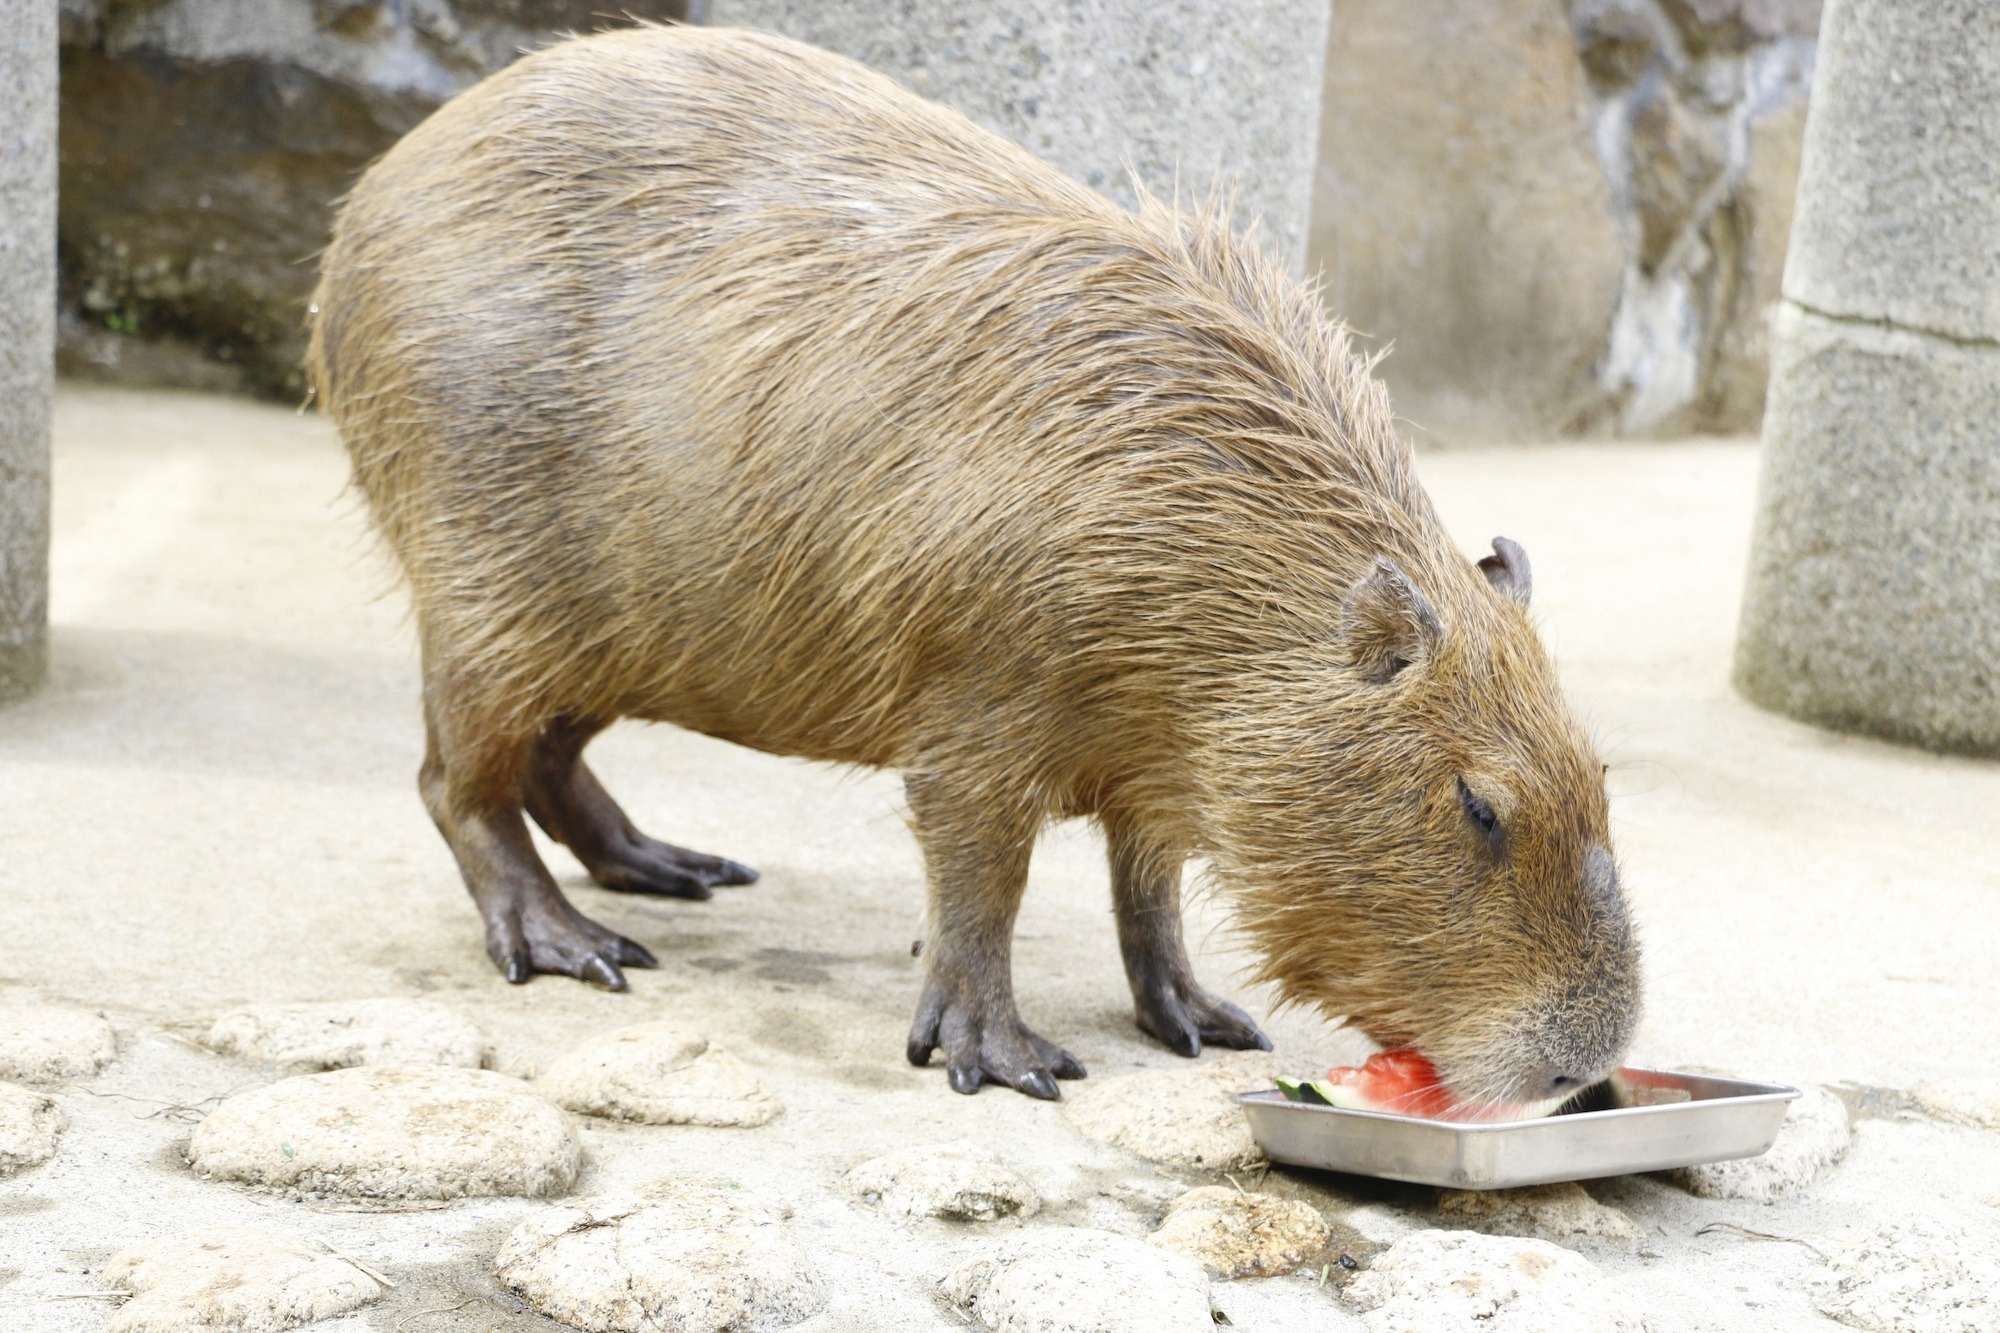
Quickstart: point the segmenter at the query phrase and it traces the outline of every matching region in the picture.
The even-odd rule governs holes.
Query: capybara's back
[[[1177,1049],[1264,1043],[1248,1016],[1194,984],[1179,936],[1179,867],[1197,851],[1216,865],[1282,990],[1427,1051],[1467,1096],[1527,1101],[1602,1073],[1626,1041],[1636,1007],[1636,961],[1608,849],[1599,770],[1525,618],[1527,561],[1506,541],[1477,567],[1453,550],[1417,484],[1379,388],[1307,292],[1215,218],[1119,209],[996,137],[842,59],[776,38],[714,29],[637,29],[568,43],[528,58],[450,102],[367,173],[344,208],[324,264],[309,370],[352,453],[357,481],[410,583],[422,635],[429,744],[422,791],[485,916],[489,952],[513,980],[555,970],[617,986],[647,951],[574,912],[531,849],[524,808],[610,887],[700,897],[750,871],[640,835],[581,762],[583,744],[620,716],[667,721],[772,752],[903,769],[931,884],[928,969],[910,1056],[943,1046],[954,1087],[995,1080],[1047,1097],[1082,1066],[1020,1024],[1007,977],[1007,942],[1035,833],[1048,818],[1093,814],[1107,829],[1121,942],[1142,1026]]]

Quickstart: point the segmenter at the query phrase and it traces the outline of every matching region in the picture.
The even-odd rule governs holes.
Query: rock
[[[1272,1085],[1277,1066],[1272,1056],[1262,1052],[1234,1052],[1202,1064],[1154,1070],[1087,1082],[1067,1091],[1062,1106],[1066,1117],[1079,1131],[1156,1163],[1211,1170],[1231,1170],[1262,1160],[1246,1119],[1233,1099],[1237,1094]]]
[[[303,1193],[383,1198],[441,1199],[501,1195],[548,1196],[567,1191],[581,1167],[581,1148],[565,1114],[516,1080],[496,1073],[441,1066],[370,1066],[296,1077],[234,1095],[196,1126],[187,1154],[201,1176]]]
[[[737,1190],[691,1181],[663,1180],[644,1188],[548,1210],[517,1226],[496,1257],[495,1276],[543,1315],[591,1333],[756,1333],[788,1327],[818,1313],[827,1303],[820,1279],[805,1252],[788,1237],[779,1215]]]
[[[1376,1257],[1345,1289],[1344,1298],[1364,1312],[1363,1323],[1370,1333],[1440,1333],[1444,1330],[1477,1329],[1482,1333],[1650,1333],[1655,1326],[1634,1308],[1627,1297],[1610,1286],[1593,1265],[1572,1252],[1540,1240],[1487,1236],[1472,1232],[1429,1230],[1404,1238]]]
[[[1992,597],[1992,572],[2000,559],[2000,346],[1964,343],[1897,328],[1824,317],[1786,301],[1779,310],[1755,527],[1735,657],[1735,683],[1752,702],[1803,720],[1942,750],[2000,755],[2000,692],[1993,688],[1992,663],[2000,658],[2000,598]]]
[[[1535,0],[1381,0],[1335,5],[1321,121],[1308,268],[1323,273],[1328,309],[1395,351],[1380,367],[1401,414],[1447,436],[1540,435],[1566,424],[1590,395],[1592,367],[1603,358],[1626,264],[1626,246],[1610,183],[1595,151],[1584,72],[1561,5]]]
[[[248,387],[296,399],[307,301],[317,273],[311,258],[327,241],[331,206],[369,162],[454,92],[557,36],[642,19],[683,18],[687,0],[452,0],[368,4],[347,0],[177,0],[172,5],[111,0],[64,0],[61,63],[59,231],[63,304],[82,318],[63,332],[62,369],[128,383],[182,383],[199,377],[197,356]]]
[[[52,1083],[93,1076],[116,1056],[116,1039],[110,1024],[101,1016],[75,1008],[22,999],[0,1001],[0,1079],[25,1083]]]
[[[427,1000],[392,998],[259,1006],[236,1010],[217,1019],[203,1040],[205,1045],[221,1054],[266,1062],[301,1073],[362,1065],[431,1064],[480,1068],[488,1051],[485,1039],[473,1023],[446,1007]]]
[[[1818,29],[1822,0],[1662,0],[1662,8],[1680,31],[1684,40],[1696,50],[1739,50],[1757,41],[1780,37],[1814,37]]]
[[[110,1333],[195,1333],[199,1330],[219,1330],[225,1333],[269,1333],[343,1315],[380,1297],[382,1285],[348,1260],[273,1232],[251,1229],[220,1229],[186,1233],[137,1245],[113,1257],[100,1275],[107,1286],[135,1293],[110,1319]]]
[[[1576,1237],[1627,1239],[1636,1237],[1639,1229],[1622,1210],[1599,1203],[1574,1181],[1518,1189],[1486,1191],[1443,1190],[1439,1196],[1438,1211],[1450,1224],[1488,1232],[1560,1240]]]
[[[1210,1276],[1226,1279],[1274,1276],[1288,1273],[1317,1256],[1331,1238],[1331,1229],[1317,1211],[1304,1201],[1213,1186],[1190,1189],[1169,1206],[1158,1229],[1148,1238],[1152,1244],[1174,1252],[1201,1266]]]
[[[843,1183],[852,1196],[892,1217],[935,1217],[958,1221],[993,1221],[1006,1216],[1033,1217],[1040,1201],[1033,1186],[987,1150],[965,1141],[902,1150],[869,1160],[849,1171]]]
[[[1727,210],[1715,217],[1710,236],[1717,253],[1718,269],[1732,275],[1717,300],[1720,321],[1701,414],[1702,429],[1721,432],[1752,432],[1762,424],[1771,359],[1771,327],[1779,303],[1808,105],[1803,94],[1751,118],[1743,170]]]
[[[1696,215],[1712,185],[1727,167],[1726,126],[1692,113],[1669,83],[1662,82],[1634,95],[1630,123],[1630,186],[1640,228],[1638,262],[1643,271],[1652,273]]]
[[[1913,1090],[1913,1098],[1923,1110],[1939,1119],[1974,1128],[2000,1130],[2000,1083],[1965,1080],[1921,1082]]]
[[[1083,1227],[1032,1231],[956,1267],[939,1286],[953,1304],[996,1333],[1213,1333],[1208,1277],[1190,1260],[1129,1238]]]
[[[1761,1156],[1683,1168],[1672,1173],[1672,1178],[1691,1193],[1706,1198],[1770,1201],[1807,1186],[1845,1156],[1851,1138],[1847,1110],[1837,1096],[1823,1088],[1807,1087],[1800,1098],[1791,1103],[1773,1146]]]
[[[2000,1325],[2000,1247],[1990,1226],[1977,1234],[1940,1218],[1910,1217],[1887,1221],[1859,1236],[1820,1265],[1808,1282],[1819,1310],[1844,1324],[1875,1333],[1988,1333]]]
[[[1004,5],[898,0],[710,0],[708,22],[780,32],[857,59],[1022,145],[1075,179],[1130,206],[1134,199],[1127,172],[1134,169],[1155,192],[1202,198],[1216,187],[1234,187],[1238,217],[1263,219],[1263,233],[1296,269],[1304,254],[1329,0],[1175,0],[1012,0]]]
[[[670,1023],[645,1023],[625,1027],[587,1042],[553,1064],[538,1081],[541,1092],[559,1105],[582,1114],[652,1124],[753,1127],[767,1124],[784,1109],[752,1070],[731,1053],[702,1036]]]
[[[54,1099],[44,1094],[6,1082],[0,1082],[0,1179],[42,1163],[53,1157],[59,1137],[67,1127],[66,1118]]]

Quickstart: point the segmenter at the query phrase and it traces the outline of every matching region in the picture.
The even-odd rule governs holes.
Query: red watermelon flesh
[[[1316,1090],[1338,1107],[1457,1122],[1519,1120],[1548,1115],[1561,1104],[1561,1098],[1535,1103],[1492,1103],[1463,1100],[1443,1085],[1433,1064],[1417,1050],[1407,1048],[1380,1052],[1362,1065],[1329,1069],[1326,1079],[1315,1084]]]

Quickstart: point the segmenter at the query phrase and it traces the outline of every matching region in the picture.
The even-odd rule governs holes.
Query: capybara
[[[487,952],[511,981],[553,971],[616,988],[652,955],[572,908],[531,846],[524,809],[609,889],[699,898],[752,872],[639,834],[581,760],[589,738],[619,717],[664,721],[771,753],[901,770],[928,877],[926,972],[907,1053],[919,1065],[941,1046],[954,1089],[995,1081],[1044,1098],[1083,1067],[1019,1021],[1009,972],[1012,930],[1036,833],[1051,819],[1093,816],[1107,835],[1117,932],[1141,1028],[1177,1051],[1269,1045],[1245,1011],[1198,986],[1181,940],[1182,862],[1202,856],[1280,995],[1427,1054],[1459,1095],[1498,1102],[1545,1098],[1604,1076],[1628,1041],[1638,1008],[1638,955],[1609,847],[1602,771],[1526,615],[1530,566],[1511,541],[1476,563],[1454,548],[1417,479],[1381,386],[1315,297],[1214,211],[1117,207],[996,136],[846,60],[776,37],[702,28],[638,28],[563,43],[522,60],[448,102],[364,174],[340,213],[318,290],[308,371],[351,452],[356,481],[410,585],[420,634],[428,744],[419,786],[484,918]]]

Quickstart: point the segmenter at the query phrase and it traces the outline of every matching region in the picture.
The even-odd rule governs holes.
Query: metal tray
[[[1798,1089],[1786,1085],[1627,1066],[1592,1091],[1597,1109],[1572,1110],[1541,1119],[1503,1123],[1453,1123],[1290,1102],[1276,1088],[1239,1095],[1257,1142],[1272,1161],[1450,1188],[1495,1189],[1651,1171],[1759,1155],[1769,1148]]]

